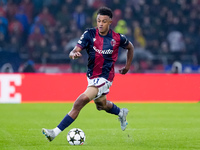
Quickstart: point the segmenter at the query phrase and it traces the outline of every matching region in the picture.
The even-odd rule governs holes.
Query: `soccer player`
[[[101,7],[97,12],[97,27],[95,28],[88,29],[84,32],[74,49],[70,52],[69,57],[72,59],[76,59],[82,56],[81,51],[85,48],[89,56],[88,61],[88,68],[87,75],[88,85],[85,91],[75,101],[71,110],[63,119],[57,127],[53,129],[47,129],[43,128],[42,132],[46,137],[51,142],[57,135],[71,124],[76,119],[80,112],[83,107],[93,99],[98,110],[104,110],[108,113],[114,114],[119,116],[119,118],[121,125],[121,129],[124,131],[127,125],[126,117],[128,113],[128,108],[123,108],[121,109],[111,102],[107,100],[106,95],[108,93],[114,77],[114,65],[117,59],[118,55],[118,48],[121,47],[127,50],[127,60],[125,66],[119,70],[119,73],[126,74],[130,68],[132,61],[134,48],[131,42],[123,35],[116,33],[109,28],[112,22],[112,10],[106,7]]]

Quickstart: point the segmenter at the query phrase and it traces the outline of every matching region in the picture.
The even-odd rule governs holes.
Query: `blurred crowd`
[[[134,64],[135,72],[141,72],[146,69],[150,70],[165,65],[169,65],[176,61],[182,64],[199,65],[200,61],[200,0],[114,0],[0,0],[0,50],[18,54],[23,63],[31,60],[35,63],[49,64],[70,63],[68,56],[69,53],[76,44],[79,38],[86,28],[96,27],[96,11],[99,7],[104,6],[110,7],[113,11],[114,16],[113,18],[112,29],[126,36],[135,46]],[[87,56],[83,53],[83,58],[78,60],[72,64],[74,70],[78,72],[85,71],[85,59]],[[119,64],[126,62],[126,51],[120,49],[118,63]]]

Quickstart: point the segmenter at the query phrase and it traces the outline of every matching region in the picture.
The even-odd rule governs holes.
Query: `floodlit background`
[[[86,28],[96,27],[96,10],[101,6],[105,6],[110,7],[113,11],[114,16],[111,28],[117,32],[124,34],[135,45],[135,54],[132,67],[130,72],[135,73],[146,73],[153,72],[158,73],[175,72],[172,68],[173,63],[180,72],[189,73],[193,72],[197,73],[200,72],[199,66],[200,62],[200,0],[170,0],[166,1],[160,0],[0,0],[0,72],[45,72],[49,73],[68,72],[86,72],[86,57],[85,53],[82,58],[76,61],[70,62],[68,55]],[[120,49],[116,69],[125,63],[126,51]]]
[[[64,150],[68,149],[79,150],[183,150],[200,150],[199,136],[200,130],[199,108],[200,104],[200,78],[199,74],[200,70],[200,0],[0,0],[0,126],[0,150]],[[51,143],[47,142],[41,132],[42,128],[54,128],[71,109],[74,101],[87,87],[86,71],[87,55],[83,49],[83,58],[71,61],[68,56],[69,53],[76,44],[79,38],[86,28],[96,27],[96,10],[101,6],[111,7],[114,15],[111,28],[117,32],[124,34],[135,46],[134,59],[129,73],[124,76],[117,73],[107,98],[121,108],[125,107],[129,109],[127,120],[129,124],[125,131],[121,131],[117,116],[110,115],[102,111],[97,111],[95,104],[91,103],[84,107],[76,121],[72,124]],[[86,133],[86,142],[81,147],[69,145],[66,138],[67,132],[73,128],[80,128]],[[126,50],[119,49],[119,58],[115,65],[116,73],[119,68],[124,66],[126,59]]]

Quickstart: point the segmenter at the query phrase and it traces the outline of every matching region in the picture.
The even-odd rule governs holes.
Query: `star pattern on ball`
[[[70,138],[69,142],[70,140],[73,144],[75,140],[74,137],[70,137]]]
[[[75,134],[80,134],[81,131],[77,129],[75,130]]]
[[[79,141],[81,142],[79,143],[83,143],[84,141],[84,137],[81,137]]]

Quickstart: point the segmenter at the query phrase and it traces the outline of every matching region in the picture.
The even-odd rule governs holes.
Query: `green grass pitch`
[[[146,103],[142,104],[138,103],[116,103],[120,107],[127,107],[130,111],[127,118],[129,124],[125,131],[121,131],[120,124],[116,116],[108,114],[103,111],[97,111],[93,102],[84,107],[76,121],[51,142],[47,141],[41,131],[42,127],[49,128],[54,128],[62,119],[71,108],[73,104],[69,103],[31,103],[29,104],[0,104],[0,150],[200,150],[200,103]],[[66,137],[69,130],[76,127],[82,129],[86,135],[86,140],[84,144],[80,146],[72,146],[68,144]]]

